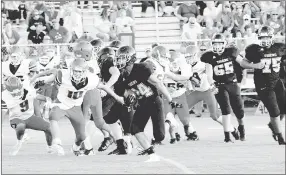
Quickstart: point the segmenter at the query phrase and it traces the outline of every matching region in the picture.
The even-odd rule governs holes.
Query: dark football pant
[[[270,117],[277,117],[281,114],[285,114],[285,87],[282,81],[280,79],[276,84],[274,88],[258,87],[257,85],[256,90],[257,92],[259,97],[268,111],[270,115]]]
[[[125,136],[126,134],[131,134],[131,125],[134,113],[134,109],[131,108],[129,111],[128,108],[116,102],[111,108],[107,115],[105,116],[104,117],[105,122],[108,124],[115,124],[119,119],[121,123],[123,128]]]
[[[132,135],[134,135],[141,132],[144,132],[145,127],[151,115],[153,127],[153,134],[156,141],[160,141],[164,140],[165,136],[165,118],[163,112],[163,105],[162,98],[158,96],[155,97],[151,97],[142,99],[138,101],[138,106],[135,113],[134,112],[133,121],[131,127],[131,131]]]
[[[243,102],[241,98],[240,91],[241,91],[240,88],[237,83],[230,83],[228,84],[221,84],[217,86],[218,88],[218,93],[215,95],[216,99],[220,106],[222,113],[222,115],[226,115],[231,114],[231,107],[235,115],[238,119],[242,119],[244,116]]]

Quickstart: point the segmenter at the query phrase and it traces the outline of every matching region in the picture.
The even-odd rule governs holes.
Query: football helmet
[[[70,72],[72,81],[76,83],[76,84],[80,83],[87,77],[88,67],[87,63],[86,62],[83,58],[76,58],[71,64]]]
[[[24,90],[23,85],[20,79],[20,78],[13,76],[11,76],[7,78],[4,84],[5,88],[11,95],[13,97],[16,99],[20,99],[22,98],[24,94]]]
[[[192,45],[191,45],[186,48],[185,57],[187,63],[191,65],[193,65],[199,61],[198,54],[199,50],[198,46]]]
[[[163,46],[159,46],[161,45],[154,47],[152,51],[152,58],[156,60],[156,61],[162,65],[164,65],[169,62],[168,58],[170,57],[168,50]]]
[[[48,56],[50,55],[44,54],[40,56],[39,59],[39,63],[43,65],[47,65],[50,61],[52,59]]]
[[[94,54],[96,54],[102,49],[104,44],[102,40],[100,39],[95,39],[90,42],[93,47]]]
[[[115,50],[115,52],[121,47],[123,46],[122,42],[118,40],[116,40],[112,41],[109,45],[109,47]]]
[[[118,69],[122,69],[125,68],[128,63],[134,63],[136,59],[136,53],[135,49],[130,46],[122,46],[124,47],[120,47],[117,52],[116,62],[115,64],[117,65]]]
[[[97,61],[100,68],[101,68],[103,63],[108,59],[106,58],[112,57],[114,60],[115,55],[115,51],[112,49],[108,47],[106,47],[102,49],[97,53]]]
[[[221,34],[214,34],[214,37],[213,35],[211,43],[213,52],[218,54],[222,54],[224,51],[227,43],[225,37]]]
[[[259,45],[263,47],[268,47],[272,45],[273,44],[273,40],[274,32],[273,28],[272,28],[268,26],[262,26],[258,31],[258,35]]]
[[[93,53],[93,47],[91,43],[87,41],[79,41],[81,42],[77,43],[73,49],[73,51],[75,55],[76,58],[82,58],[86,60],[86,61],[90,61],[92,59]]]
[[[11,50],[10,60],[12,65],[17,66],[21,64],[21,63],[26,57],[25,53],[18,47],[13,47]]]

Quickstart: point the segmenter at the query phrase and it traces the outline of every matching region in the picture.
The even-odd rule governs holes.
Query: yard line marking
[[[161,160],[165,161],[170,164],[171,164],[182,171],[184,174],[196,174],[195,172],[190,170],[185,166],[182,164],[177,162],[170,159],[165,158],[161,156],[159,156]]]

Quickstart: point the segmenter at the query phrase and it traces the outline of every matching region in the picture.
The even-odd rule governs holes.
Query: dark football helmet
[[[77,43],[73,49],[73,51],[75,55],[76,58],[82,58],[86,60],[87,61],[91,60],[93,55],[93,48],[91,44],[89,43],[91,42],[85,41],[79,41],[81,42]]]
[[[272,28],[268,26],[262,26],[258,31],[258,35],[259,45],[263,47],[268,47],[272,45],[273,44],[273,40],[274,32],[273,28]]]
[[[105,62],[107,58],[112,57],[114,60],[115,56],[115,51],[112,49],[108,47],[106,47],[102,49],[97,53],[97,61],[100,68],[101,68],[103,63]]]
[[[119,69],[121,69],[125,68],[128,63],[134,63],[136,60],[136,53],[135,49],[130,46],[122,46],[124,47],[120,47],[117,52],[116,63],[115,63]]]
[[[225,48],[227,43],[225,37],[221,34],[215,34],[212,38],[211,45],[212,43],[212,49],[214,53],[221,54],[224,52]]]

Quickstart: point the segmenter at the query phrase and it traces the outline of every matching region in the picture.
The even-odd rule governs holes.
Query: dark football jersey
[[[224,52],[220,55],[217,54],[211,51],[205,52],[201,57],[201,61],[212,65],[213,69],[213,79],[214,79],[216,83],[226,83],[237,82],[237,79],[234,68],[234,63],[239,53],[238,54],[238,49],[234,47],[228,47],[230,48],[226,48]]]
[[[108,57],[102,64],[102,66],[100,71],[101,77],[104,82],[108,82],[111,76],[110,72],[109,71],[110,68],[114,66],[114,63],[112,58],[110,57]]]
[[[265,64],[264,68],[262,69],[255,69],[254,72],[254,83],[259,86],[268,87],[274,87],[276,83],[279,79],[280,70],[282,57],[285,56],[285,44],[281,43],[275,43],[269,48],[262,47],[256,44],[253,44],[247,47],[245,51],[246,56],[245,54],[246,59],[250,61],[250,62],[257,63],[261,62]]]
[[[135,63],[130,73],[127,77],[124,77],[124,83],[125,89],[130,89],[136,93],[138,95],[139,99],[143,98],[147,98],[153,96],[157,96],[158,94],[157,88],[153,85],[148,82],[149,77],[150,77],[153,72],[153,69],[151,65],[147,63],[139,63],[137,64]]]

